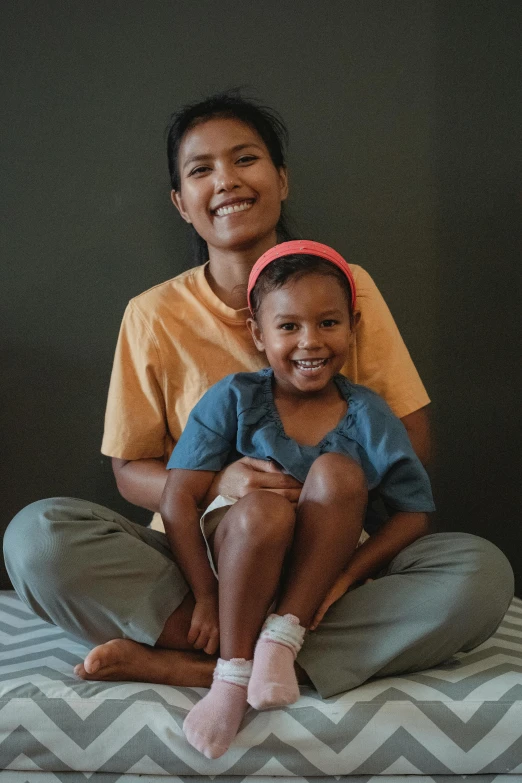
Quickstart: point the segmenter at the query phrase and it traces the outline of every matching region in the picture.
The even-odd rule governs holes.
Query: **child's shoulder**
[[[376,419],[380,421],[385,420],[399,421],[383,397],[368,387],[347,380],[346,383],[348,391],[349,401],[349,405],[351,412],[361,418]]]
[[[226,376],[209,388],[204,397],[208,399],[225,398],[223,397],[236,398],[238,402],[251,401],[253,396],[262,394],[267,385],[266,380],[269,374],[269,367],[255,372],[239,372],[230,374]]]

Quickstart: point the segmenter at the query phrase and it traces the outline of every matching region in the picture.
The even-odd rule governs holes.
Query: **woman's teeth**
[[[237,212],[244,211],[248,209],[252,206],[253,202],[249,201],[238,203],[232,205],[226,206],[221,207],[215,210],[215,216],[223,216]]]

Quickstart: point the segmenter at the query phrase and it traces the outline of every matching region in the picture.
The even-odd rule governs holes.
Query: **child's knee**
[[[240,534],[247,538],[249,546],[259,545],[264,546],[268,544],[277,545],[286,545],[292,536],[295,523],[295,512],[292,505],[285,497],[266,490],[258,490],[250,493],[239,501],[235,507],[238,513],[238,518],[234,527],[234,535]]]
[[[348,501],[357,499],[366,502],[368,491],[366,478],[362,468],[353,458],[337,453],[326,453],[318,457],[314,462],[309,472],[305,486],[308,490],[313,489],[314,494],[320,493],[328,498],[332,497]]]

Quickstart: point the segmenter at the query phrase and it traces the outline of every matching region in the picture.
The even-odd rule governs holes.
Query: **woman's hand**
[[[187,638],[188,643],[198,650],[203,649],[204,652],[210,655],[217,653],[219,645],[219,620],[218,599],[217,595],[207,595],[196,600],[192,616],[190,629]]]
[[[238,499],[256,490],[268,490],[287,498],[291,503],[296,504],[299,500],[302,484],[293,477],[282,472],[272,461],[256,459],[248,457],[243,457],[216,474],[205,500],[207,506],[219,495],[223,495]]]

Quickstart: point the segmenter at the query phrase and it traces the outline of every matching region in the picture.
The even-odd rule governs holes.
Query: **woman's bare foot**
[[[210,687],[216,659],[203,653],[153,648],[130,640],[116,639],[95,647],[87,656],[82,664],[78,664],[74,670],[75,674],[84,680],[126,681],[137,681],[188,687]]]

